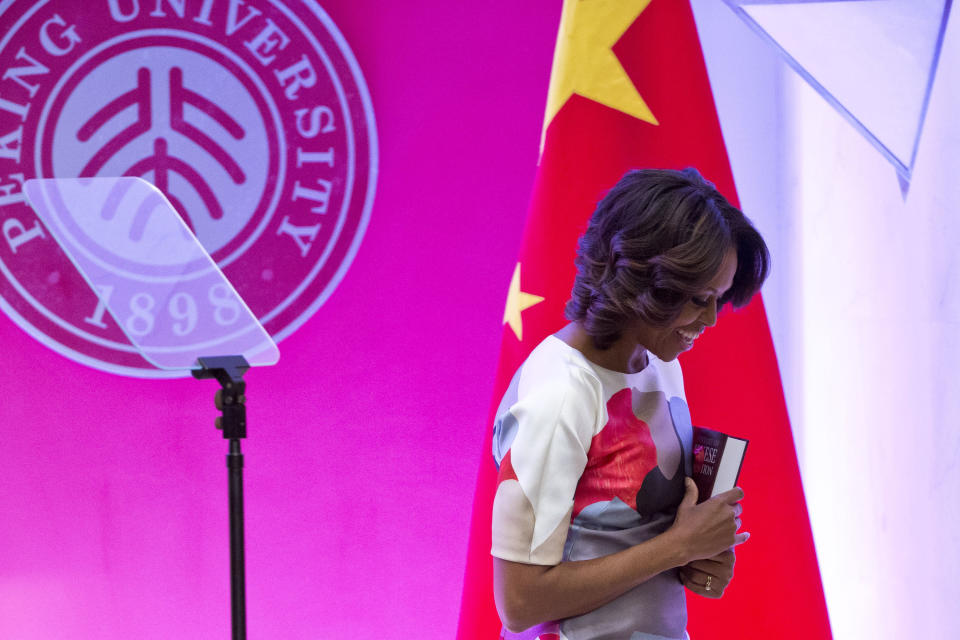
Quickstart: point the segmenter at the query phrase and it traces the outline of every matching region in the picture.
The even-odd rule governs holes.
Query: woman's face
[[[695,340],[706,328],[716,324],[718,307],[718,301],[732,285],[737,267],[737,259],[735,250],[731,248],[727,252],[718,272],[702,291],[686,304],[681,313],[669,327],[651,327],[639,321],[634,329],[633,335],[639,344],[665,362],[675,359],[679,354],[692,348]]]

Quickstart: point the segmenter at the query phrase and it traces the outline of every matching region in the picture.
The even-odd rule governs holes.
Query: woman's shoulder
[[[596,371],[582,353],[554,335],[549,335],[533,350],[521,367],[522,376],[520,380],[536,386],[547,385],[574,392],[581,391],[593,391],[602,387],[602,382]]]
[[[548,336],[529,355],[518,370],[501,400],[496,419],[494,451],[504,454],[519,429],[532,438],[539,434],[551,432],[563,424],[573,429],[586,441],[597,432],[605,414],[604,405],[604,386],[581,353],[554,336]]]

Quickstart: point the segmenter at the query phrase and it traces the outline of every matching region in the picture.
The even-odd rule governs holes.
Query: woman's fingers
[[[691,544],[687,544],[691,558],[704,558],[713,556],[723,550],[743,543],[749,538],[749,534],[742,535],[738,533],[743,524],[740,518],[744,508],[738,501],[743,498],[743,490],[738,487],[719,494],[700,504],[696,504],[696,488],[691,479],[687,478],[684,499],[679,507],[674,525],[684,532]]]
[[[733,575],[733,569],[735,562],[733,551],[726,551],[713,558],[700,560],[692,562],[682,567],[681,571],[695,572],[704,576],[712,576],[716,579],[721,579],[724,583],[729,582]]]
[[[693,569],[689,569],[685,567],[681,571],[681,581],[685,587],[700,595],[711,598],[717,598],[721,597],[725,588],[729,581],[728,579]]]
[[[711,500],[716,500],[728,504],[733,505],[741,501],[744,497],[744,491],[739,487],[734,487],[734,488],[716,495],[711,498]]]

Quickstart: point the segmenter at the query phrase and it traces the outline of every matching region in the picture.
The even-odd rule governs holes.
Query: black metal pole
[[[192,376],[198,379],[215,378],[221,385],[215,396],[215,407],[223,413],[216,420],[216,428],[222,431],[223,438],[229,440],[229,451],[227,455],[229,494],[231,599],[232,640],[246,640],[243,491],[242,472],[244,466],[239,439],[246,438],[245,383],[242,379],[250,364],[241,356],[197,357],[201,369],[192,370]]]
[[[239,439],[230,439],[230,448],[227,458],[229,481],[231,577],[231,603],[233,640],[246,640],[245,601],[244,527],[243,504],[243,485],[242,481],[243,459]]]

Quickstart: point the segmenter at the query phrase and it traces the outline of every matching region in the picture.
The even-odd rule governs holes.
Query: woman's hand
[[[738,533],[741,523],[739,517],[742,512],[742,506],[738,503],[743,497],[743,491],[738,487],[711,498],[697,505],[698,490],[693,480],[689,477],[685,479],[686,493],[677,511],[676,519],[668,532],[678,538],[690,561],[712,558],[746,541],[749,537],[749,533]]]
[[[732,579],[735,560],[735,554],[731,548],[711,558],[696,560],[680,568],[679,572],[681,581],[686,588],[702,596],[715,599],[722,597],[724,590]]]

